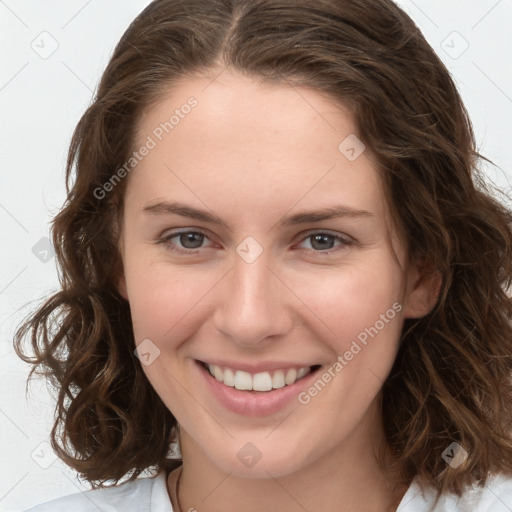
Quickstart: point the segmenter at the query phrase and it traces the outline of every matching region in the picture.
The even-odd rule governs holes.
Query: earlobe
[[[422,318],[432,311],[439,297],[442,284],[442,276],[439,271],[430,268],[422,261],[409,273],[408,286],[403,316],[406,318]]]

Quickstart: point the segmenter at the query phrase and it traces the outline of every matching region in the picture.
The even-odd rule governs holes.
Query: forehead
[[[146,110],[139,120],[136,149],[151,140],[152,149],[141,161],[130,177],[129,195],[140,204],[155,198],[186,196],[196,202],[200,198],[214,209],[226,209],[227,204],[238,207],[238,215],[271,212],[275,216],[279,209],[289,210],[299,203],[302,208],[322,206],[327,203],[342,203],[355,208],[371,210],[381,217],[385,216],[383,194],[375,160],[368,150],[363,151],[363,144],[358,140],[355,119],[347,107],[314,90],[285,83],[269,83],[226,71],[215,77],[196,76],[180,80],[156,103]]]

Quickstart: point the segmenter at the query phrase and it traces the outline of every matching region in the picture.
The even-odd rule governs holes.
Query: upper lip
[[[282,369],[285,370],[293,368],[298,369],[304,367],[320,366],[317,364],[303,363],[299,362],[279,361],[272,361],[253,363],[246,363],[238,361],[230,361],[214,359],[210,359],[208,360],[197,360],[201,363],[218,366],[222,368],[229,368],[235,370],[239,370],[254,374],[264,372],[269,372]]]

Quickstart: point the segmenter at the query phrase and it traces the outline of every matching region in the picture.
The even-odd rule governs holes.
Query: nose
[[[281,280],[277,277],[278,272],[270,268],[264,253],[255,261],[249,264],[236,254],[233,268],[222,282],[223,290],[219,295],[219,299],[214,316],[215,327],[226,336],[239,345],[250,346],[259,346],[287,333],[292,328],[291,295]]]

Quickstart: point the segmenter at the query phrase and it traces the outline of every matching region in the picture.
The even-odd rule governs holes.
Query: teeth
[[[272,389],[272,378],[269,372],[263,372],[262,373],[258,373],[253,376],[252,381],[252,389],[258,391],[268,391]]]
[[[224,370],[223,377],[223,383],[228,386],[230,387],[234,387],[235,385],[235,375],[234,373],[231,369],[227,368]]]
[[[215,377],[219,382],[223,382],[223,373],[220,367],[214,367],[214,375]]]
[[[286,385],[290,385],[294,383],[297,379],[297,370],[293,369],[289,369],[285,377],[285,383]]]
[[[282,370],[277,370],[274,374],[272,378],[272,387],[275,389],[281,388],[285,386],[285,382],[284,371]]]
[[[299,369],[297,373],[297,380],[301,379],[309,373],[309,368],[307,367],[303,367]]]
[[[247,372],[241,371],[236,371],[234,379],[234,387],[239,390],[252,390],[252,379],[251,375]]]
[[[209,364],[208,369],[211,375],[217,380],[230,387],[234,387],[239,390],[251,390],[263,392],[281,388],[292,384],[310,373],[311,367],[292,368],[287,370],[275,370],[272,375],[270,372],[261,372],[253,375],[244,371],[227,368],[222,368],[216,365]]]

